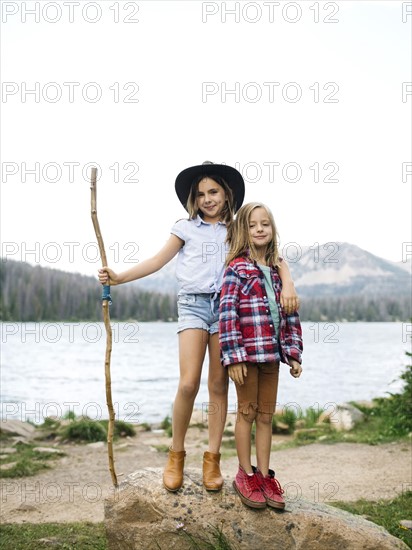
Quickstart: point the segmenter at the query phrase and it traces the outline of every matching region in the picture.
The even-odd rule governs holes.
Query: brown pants
[[[241,416],[246,420],[251,423],[256,419],[265,423],[271,423],[273,415],[275,411],[277,395],[279,372],[279,363],[247,363],[247,375],[244,379],[244,385],[235,384],[237,393],[238,403],[237,419]]]

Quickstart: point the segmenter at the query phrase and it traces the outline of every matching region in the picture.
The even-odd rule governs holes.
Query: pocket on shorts
[[[178,297],[178,302],[177,300],[178,305],[183,306],[189,306],[195,303],[195,295],[191,294],[183,294],[179,296]]]

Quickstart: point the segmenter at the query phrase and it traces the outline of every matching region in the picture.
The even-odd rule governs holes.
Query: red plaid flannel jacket
[[[274,328],[264,282],[264,275],[255,262],[242,257],[234,259],[225,270],[220,299],[219,335],[222,365],[226,366],[247,361],[252,362],[276,362],[280,361],[288,364],[288,355],[300,363],[303,348],[301,327],[298,312],[287,316],[280,305],[280,296],[282,284],[277,268],[271,267],[272,281],[280,316],[279,335],[275,334]]]

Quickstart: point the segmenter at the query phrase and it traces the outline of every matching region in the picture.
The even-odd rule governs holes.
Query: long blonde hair
[[[221,213],[221,221],[225,222],[228,231],[233,222],[234,212],[235,207],[234,202],[234,198],[232,190],[223,178],[219,176],[211,175],[206,176],[202,175],[194,181],[191,187],[186,206],[189,214],[189,219],[195,219],[199,213],[202,218],[203,215],[197,206],[197,195],[200,182],[206,177],[214,181],[223,188],[227,199],[224,207]]]
[[[252,212],[257,208],[263,208],[266,212],[272,228],[272,239],[267,246],[265,254],[265,260],[268,266],[276,266],[279,264],[278,235],[275,222],[271,210],[265,204],[258,202],[252,202],[244,205],[240,208],[232,225],[228,228],[227,241],[229,245],[229,251],[226,260],[227,265],[236,258],[241,257],[248,257],[254,260],[259,256],[250,236],[249,224]]]

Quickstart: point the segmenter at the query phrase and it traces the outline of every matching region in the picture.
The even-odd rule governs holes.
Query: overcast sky
[[[411,240],[411,108],[412,102],[411,49],[412,3],[395,1],[285,2],[120,1],[42,2],[2,1],[2,200],[1,221],[2,257],[93,275],[97,270],[95,238],[90,216],[89,165],[99,165],[98,214],[110,265],[119,271],[155,253],[167,239],[173,222],[186,215],[174,192],[174,179],[183,168],[209,160],[238,167],[246,179],[246,201],[261,200],[272,208],[283,245],[294,241],[303,246],[340,241],[350,242],[386,259],[401,262]]]

